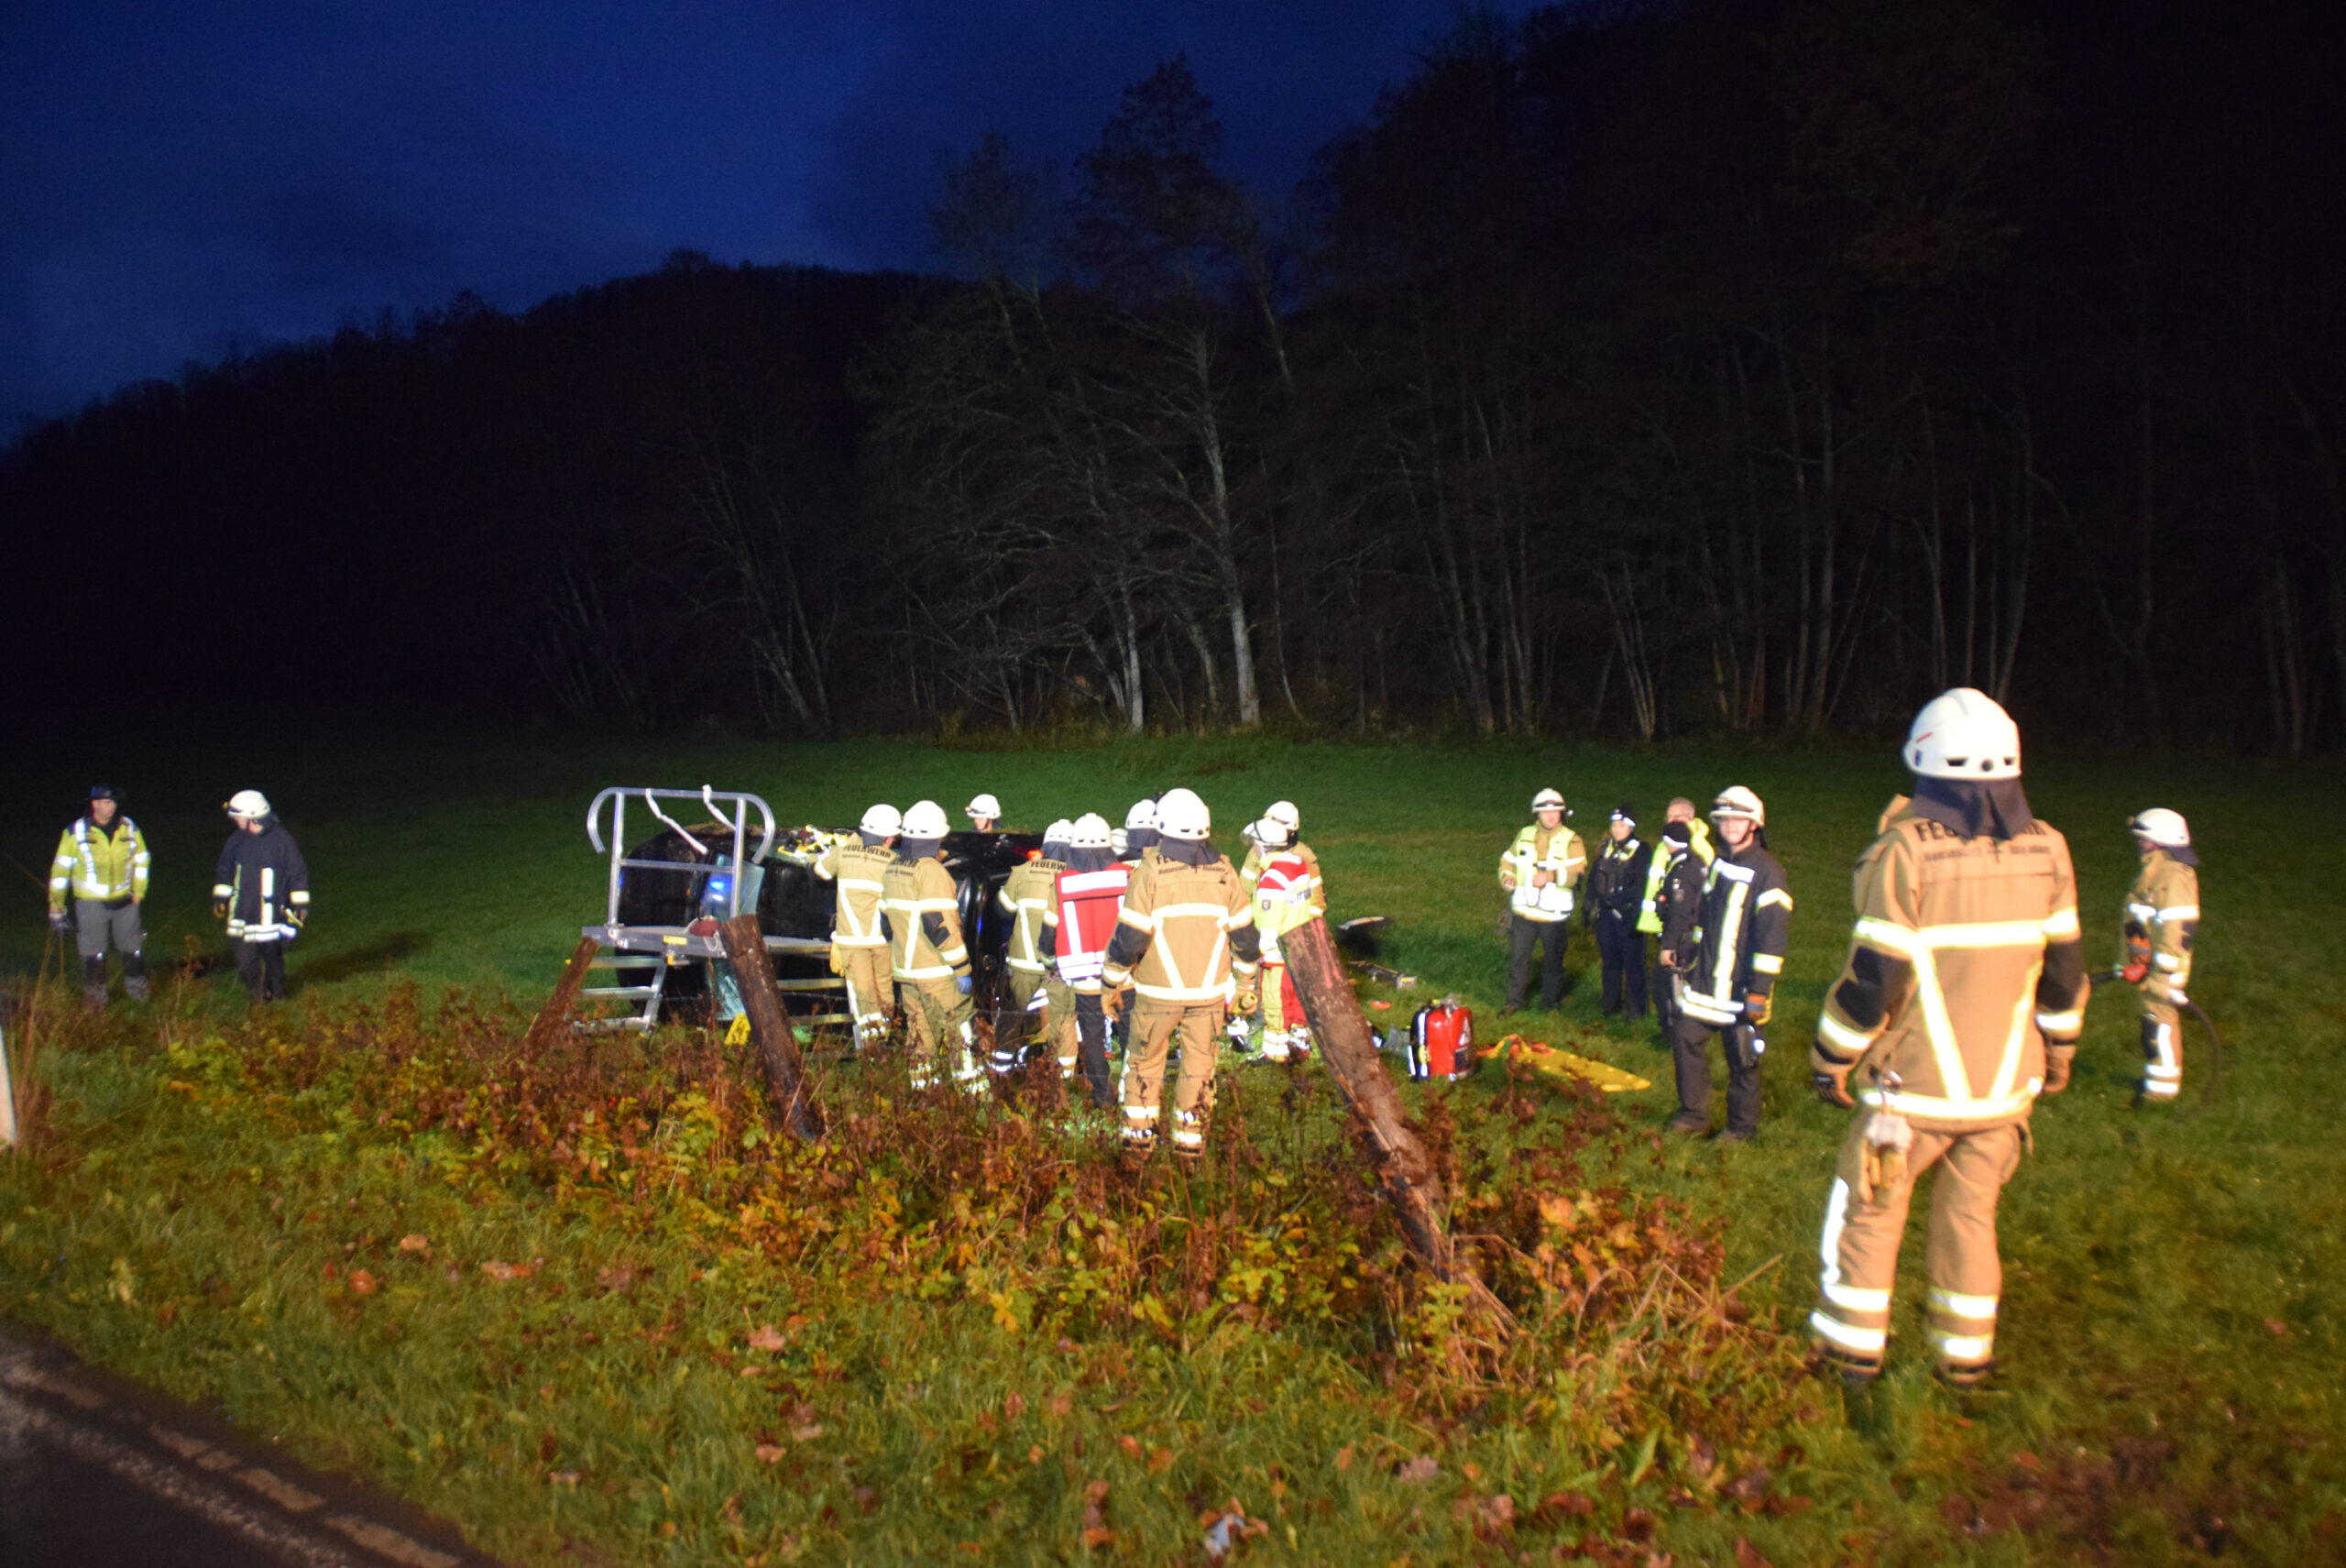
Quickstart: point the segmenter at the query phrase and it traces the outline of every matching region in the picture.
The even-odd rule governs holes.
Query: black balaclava
[[[2007,841],[2029,827],[2034,819],[2020,779],[1972,780],[1917,777],[1912,807],[1917,815],[1939,824],[1967,839],[1987,837]]]
[[[1212,864],[1220,857],[1210,839],[1189,839],[1168,837],[1159,837],[1157,846],[1161,858],[1189,866],[1205,866]]]

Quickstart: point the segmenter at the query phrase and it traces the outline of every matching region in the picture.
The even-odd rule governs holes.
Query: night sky
[[[1272,190],[1291,184],[1322,140],[1367,114],[1378,86],[1407,74],[1417,48],[1456,20],[1455,0],[1202,0],[1121,6],[1077,0],[839,2],[682,0],[662,4],[218,0],[187,6],[77,0],[5,6],[0,36],[0,437],[130,378],[171,374],[184,362],[476,293],[504,308],[653,266],[679,246],[730,260],[912,267],[930,262],[922,215],[941,159],[1000,128],[1027,155],[1062,166],[1092,141],[1126,83],[1185,52],[1225,123],[1232,171]]]

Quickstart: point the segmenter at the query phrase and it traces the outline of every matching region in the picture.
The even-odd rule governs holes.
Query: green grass
[[[1194,1508],[1233,1497],[1272,1528],[1246,1548],[1266,1561],[1498,1561],[1645,1533],[1681,1561],[1733,1562],[1738,1536],[1775,1562],[1971,1562],[2329,1561],[2346,1552],[2340,1327],[2346,1259],[2329,1079],[2346,1044],[2326,937],[2346,855],[2321,826],[2335,771],[2040,757],[2031,799],[2072,840],[2088,928],[2109,932],[2132,866],[2124,815],[2155,802],[2189,814],[2203,850],[2207,940],[2192,991],[2227,1030],[2221,1089],[2201,1105],[2202,1050],[2180,1114],[2130,1112],[2135,1031],[2122,996],[2096,1004],[2074,1090],[2046,1105],[2003,1208],[2007,1392],[1958,1406],[1918,1365],[1919,1248],[1909,1248],[1881,1442],[1845,1431],[1828,1390],[1796,1369],[1820,1209],[1841,1120],[1805,1094],[1804,1042],[1847,935],[1847,871],[1900,778],[1887,756],[1179,740],[984,752],[861,741],[825,747],[306,732],[253,739],[160,736],[111,763],[158,852],[152,951],[218,943],[203,908],[230,789],[265,787],[305,845],[322,913],[292,958],[296,1004],[248,1027],[225,978],[180,987],[148,1014],[52,1028],[38,1070],[56,1099],[48,1142],[0,1179],[0,1307],[100,1360],[411,1494],[518,1561],[560,1561],[565,1541],[619,1562],[969,1560],[1067,1561],[1084,1555],[1086,1487],[1104,1482],[1097,1551],[1122,1562],[1194,1559]],[[1325,1087],[1289,1096],[1258,1068],[1240,1078],[1229,1157],[1210,1175],[1124,1177],[1044,1121],[932,1124],[892,1100],[883,1070],[826,1080],[844,1129],[828,1165],[753,1145],[730,1071],[698,1044],[599,1047],[526,1093],[535,1122],[510,1112],[511,1020],[474,999],[542,995],[600,893],[579,817],[604,783],[702,784],[759,790],[790,820],[850,821],[872,798],[960,800],[990,787],[1022,826],[1188,782],[1229,826],[1289,796],[1331,878],[1333,914],[1391,916],[1393,961],[1491,1014],[1503,982],[1494,862],[1534,787],[1559,783],[1592,833],[1613,801],[1758,788],[1798,898],[1760,1144],[1737,1150],[1661,1142],[1668,1062],[1643,1036],[1596,1021],[1591,947],[1574,943],[1581,983],[1543,1033],[1657,1078],[1605,1115],[1555,1096],[1525,1110],[1489,1080],[1431,1092],[1475,1223],[1541,1235],[1524,1203],[1587,1188],[1641,1237],[1618,1260],[1643,1280],[1685,1275],[1683,1299],[1600,1300],[1496,1362],[1445,1357],[1442,1310],[1392,1258],[1389,1228],[1359,1197]],[[9,859],[38,877],[80,783],[20,770],[3,788]],[[589,1168],[562,1106],[640,1120],[638,1150]],[[1055,1192],[1151,1239],[1146,1247],[1073,1241]],[[1475,1536],[1471,1503],[1508,1494],[1519,1522]],[[0,947],[0,969],[39,961],[29,917]],[[1770,1472],[1760,1508],[1717,1493],[1756,1464]],[[499,1285],[478,1264],[543,1257],[530,1278]],[[1439,1461],[1431,1482],[1397,1479],[1397,1459]],[[1749,1276],[1738,1327],[1715,1291]],[[877,1233],[905,1235],[883,1266],[865,1255]],[[753,1353],[747,1333],[770,1322],[786,1343]],[[1562,1299],[1525,1276],[1520,1301]]]

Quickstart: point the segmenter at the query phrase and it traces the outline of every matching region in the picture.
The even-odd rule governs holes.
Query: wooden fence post
[[[1443,1281],[1467,1284],[1473,1301],[1504,1329],[1512,1327],[1513,1317],[1470,1267],[1462,1267],[1442,1219],[1446,1196],[1431,1157],[1403,1113],[1400,1101],[1323,919],[1316,919],[1280,937],[1280,946],[1318,1047],[1353,1113],[1359,1139],[1411,1250]]]
[[[578,994],[586,979],[590,966],[600,951],[600,944],[595,937],[583,937],[567,961],[559,981],[530,1028],[523,1042],[523,1056],[532,1059],[542,1055],[569,1026]]]
[[[809,1144],[824,1137],[824,1121],[806,1086],[804,1068],[789,1017],[782,1004],[756,914],[745,913],[721,924],[722,942],[734,973],[767,1087],[769,1107],[795,1136]]]

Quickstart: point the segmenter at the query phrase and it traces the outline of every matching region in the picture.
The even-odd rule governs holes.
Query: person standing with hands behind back
[[[286,991],[284,948],[304,928],[311,908],[309,872],[297,842],[278,820],[267,797],[258,790],[239,790],[225,805],[234,829],[219,858],[213,892],[214,916],[225,920],[228,936],[235,947],[239,975],[253,1003],[281,1000]]]

